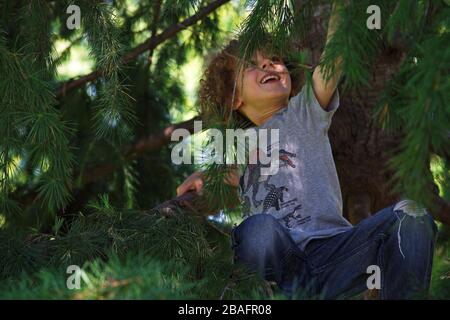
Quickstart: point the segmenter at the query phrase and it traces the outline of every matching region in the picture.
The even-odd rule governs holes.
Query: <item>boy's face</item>
[[[287,68],[281,59],[275,56],[267,56],[259,51],[257,51],[250,65],[246,65],[238,78],[238,82],[237,95],[235,103],[235,108],[249,117],[253,121],[252,117],[264,117],[288,105],[291,88],[291,79]]]

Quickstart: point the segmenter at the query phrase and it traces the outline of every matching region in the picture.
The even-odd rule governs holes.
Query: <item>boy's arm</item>
[[[180,196],[190,191],[193,191],[197,193],[200,193],[203,187],[204,183],[204,172],[198,171],[190,175],[176,190],[177,196]],[[224,182],[229,185],[235,187],[239,187],[239,175],[237,169],[233,168],[224,179]]]
[[[341,75],[341,59],[339,58],[335,63],[335,72],[329,80],[328,83],[325,79],[325,76],[323,71],[320,66],[316,67],[313,73],[312,80],[312,84],[315,96],[322,108],[326,111],[332,97],[335,91]],[[329,22],[327,34],[327,38],[326,43],[328,43],[336,30],[338,25],[339,13],[338,14],[339,6],[337,1],[333,5],[332,11]],[[322,57],[324,54],[322,52]],[[325,49],[326,51],[326,44]]]

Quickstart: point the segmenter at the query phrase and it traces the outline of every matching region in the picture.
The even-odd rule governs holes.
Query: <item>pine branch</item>
[[[123,255],[131,251],[145,253],[155,259],[161,261],[182,262],[185,266],[190,262],[196,264],[211,254],[211,249],[205,237],[204,227],[191,217],[179,213],[168,219],[160,216],[157,211],[142,211],[118,209],[110,205],[107,197],[102,197],[98,202],[90,203],[88,215],[78,214],[65,232],[49,234],[19,234],[17,230],[5,229],[0,230],[0,279],[25,271],[33,271],[45,266],[67,266],[74,263],[80,265],[97,258],[104,259],[110,257],[111,252]]]
[[[36,61],[34,53],[27,52],[25,47],[15,51],[11,51],[7,48],[5,40],[0,37],[0,72],[2,76],[0,83],[0,91],[4,95],[1,101],[0,136],[0,167],[6,183],[0,187],[2,193],[0,197],[1,206],[5,213],[11,213],[15,207],[9,198],[9,193],[12,189],[9,176],[12,160],[26,151],[27,160],[30,165],[38,170],[37,198],[41,199],[40,206],[51,211],[64,206],[70,198],[69,190],[71,182],[70,177],[73,164],[73,156],[69,146],[69,140],[72,131],[66,122],[62,120],[61,114],[54,106],[56,102],[41,66]],[[18,168],[19,173],[22,168]]]
[[[447,44],[450,38],[450,34],[446,28],[450,22],[449,16],[450,8],[443,8],[434,16],[433,23],[424,29],[427,36],[423,36],[421,41],[416,40],[407,54],[399,71],[388,86],[384,97],[375,113],[383,125],[392,129],[401,129],[405,135],[400,145],[401,151],[390,158],[388,164],[395,173],[391,181],[394,185],[394,190],[429,207],[433,206],[434,202],[431,196],[432,189],[427,187],[431,184],[432,177],[430,173],[430,158],[433,153],[445,156],[449,147],[448,129],[450,122],[450,113],[446,105],[449,95],[450,82],[448,76],[450,50],[447,49]],[[445,208],[444,204],[439,208]]]
[[[175,129],[185,129],[192,133],[194,129],[194,121],[199,120],[199,116],[176,124],[169,125],[159,132],[140,139],[128,147],[124,148],[123,154],[125,159],[133,159],[146,152],[156,151],[166,145],[170,142],[171,134]],[[79,172],[74,174],[74,178],[82,174],[81,183],[81,187],[97,181],[114,172],[120,168],[119,164],[111,162],[107,162],[86,170],[86,172]],[[28,193],[17,200],[22,206],[27,207],[33,203],[37,195],[37,193],[33,191]],[[19,189],[16,193],[17,195],[24,191]]]
[[[185,20],[170,27],[161,33],[155,36],[150,38],[126,54],[121,59],[121,63],[126,64],[138,57],[141,54],[147,51],[154,49],[163,42],[173,37],[180,32],[196,23],[224,4],[230,2],[230,0],[216,0],[203,8],[193,15]],[[70,91],[80,87],[87,83],[96,79],[104,74],[104,70],[100,68],[77,79],[72,79],[65,82],[62,85],[56,92],[56,97],[59,98],[63,97]]]
[[[154,39],[157,33],[158,25],[160,19],[162,3],[162,0],[158,0],[154,2],[153,12],[154,10],[153,22],[151,30],[151,38],[150,36],[151,41],[154,41]],[[150,68],[151,65],[154,52],[154,49],[151,49],[149,53],[147,68]]]
[[[435,219],[448,226],[450,226],[450,202],[442,198],[438,195],[433,193],[432,198],[432,208],[430,208],[430,212]]]
[[[199,116],[173,125],[168,126],[159,132],[140,139],[131,145],[125,148],[123,153],[125,159],[133,159],[146,152],[149,152],[157,150],[168,144],[172,140],[170,140],[172,132],[177,129],[185,129],[192,133],[194,128],[194,121],[199,120]],[[96,181],[110,174],[119,168],[119,164],[108,162],[87,170],[86,172],[82,174],[82,184],[88,184]]]

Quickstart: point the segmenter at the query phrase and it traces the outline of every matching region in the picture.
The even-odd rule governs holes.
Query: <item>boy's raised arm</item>
[[[335,72],[327,83],[324,72],[320,66],[316,67],[313,73],[312,80],[312,84],[315,96],[322,108],[326,111],[332,97],[335,91],[341,75],[341,59],[339,58],[335,63]],[[341,5],[336,2],[333,5],[332,11],[329,22],[327,34],[327,38],[326,43],[328,43],[336,30],[338,25],[339,14],[338,11]],[[322,52],[322,57],[324,54]],[[326,51],[326,45],[325,48]]]

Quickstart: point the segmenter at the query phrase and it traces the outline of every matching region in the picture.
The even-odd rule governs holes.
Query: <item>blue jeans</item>
[[[376,286],[376,270],[371,268],[379,268],[378,287],[381,299],[407,299],[416,298],[421,294],[426,294],[430,284],[433,254],[437,228],[428,210],[424,209],[421,215],[409,208],[393,205],[383,209],[346,231],[328,238],[311,240],[306,246],[305,250],[300,250],[289,234],[288,230],[269,214],[257,214],[249,217],[232,230],[232,245],[236,264],[242,264],[257,272],[267,280],[276,282],[282,292],[290,298],[311,298],[334,299],[351,297],[368,289],[368,282]]]

